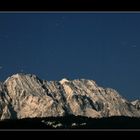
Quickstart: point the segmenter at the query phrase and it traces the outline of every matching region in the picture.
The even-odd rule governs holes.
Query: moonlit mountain
[[[8,119],[12,119],[31,118],[40,117],[61,116],[70,115],[91,117],[94,118],[98,118],[114,116],[123,116],[136,117],[140,117],[140,112],[138,106],[138,101],[130,102],[126,99],[121,96],[116,90],[109,88],[104,88],[97,85],[95,81],[86,79],[81,79],[69,80],[65,78],[60,81],[51,81],[43,80],[39,79],[36,75],[19,73],[10,77],[4,82],[0,84],[0,120]]]

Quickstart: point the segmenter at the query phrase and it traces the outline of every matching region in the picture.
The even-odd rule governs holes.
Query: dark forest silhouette
[[[11,120],[5,120],[0,122],[0,129],[140,129],[140,118],[128,117],[123,116],[103,118],[98,119],[85,117],[81,116],[77,116],[69,115],[70,116],[59,117],[55,117],[37,118],[30,118],[15,120],[17,119]]]

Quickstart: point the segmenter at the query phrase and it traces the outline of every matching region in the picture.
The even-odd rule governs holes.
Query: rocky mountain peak
[[[67,78],[63,78],[60,82],[62,85],[66,82],[70,82],[69,81]]]
[[[140,117],[140,112],[137,106],[123,98],[116,90],[109,88],[104,88],[97,85],[95,81],[87,79],[81,79],[69,80],[64,78],[60,81],[50,81],[42,80],[35,75],[29,74],[18,73],[8,78],[4,83],[0,82],[0,119],[15,118],[19,119],[22,118],[44,117],[51,116],[62,116],[70,114],[90,117],[97,118],[101,117],[118,116],[131,116]]]

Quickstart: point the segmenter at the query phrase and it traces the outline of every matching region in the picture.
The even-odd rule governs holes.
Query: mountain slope
[[[136,109],[140,110],[140,100],[136,100],[131,102],[135,107]]]
[[[92,80],[81,79],[71,80],[63,79],[60,81],[47,81],[39,79],[37,76],[29,74],[15,74],[7,79],[4,83],[0,83],[0,119],[19,118],[17,119],[24,118],[44,117],[53,116],[64,116],[68,114],[78,115],[96,118],[114,116],[121,116],[140,117],[140,111],[136,109],[134,105],[119,95],[119,93],[113,89],[109,88],[104,88],[100,87]]]

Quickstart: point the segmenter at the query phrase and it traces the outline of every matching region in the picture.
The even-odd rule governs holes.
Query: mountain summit
[[[0,82],[0,120],[7,119],[12,119],[31,118],[38,117],[59,116],[63,116],[71,114],[96,118],[115,116],[121,116],[140,117],[140,112],[135,105],[135,104],[128,101],[121,96],[119,94],[116,90],[109,88],[103,88],[98,86],[95,81],[91,80],[81,79],[69,80],[65,78],[60,81],[48,81],[39,79],[36,75],[28,74],[24,74],[16,74],[10,77],[4,82]]]

